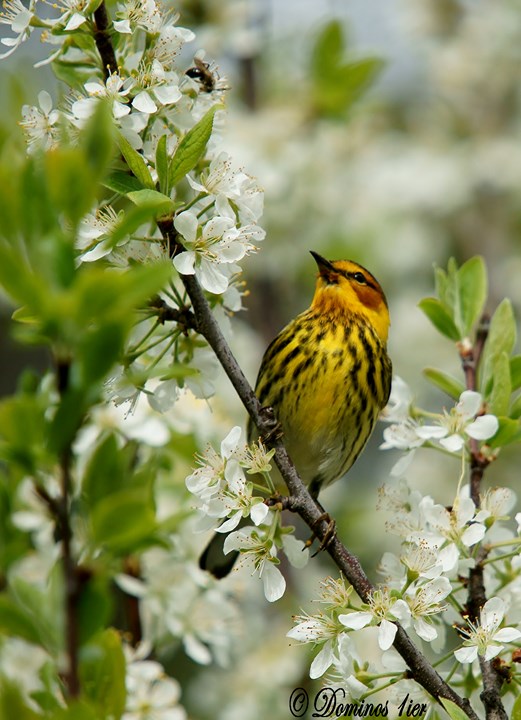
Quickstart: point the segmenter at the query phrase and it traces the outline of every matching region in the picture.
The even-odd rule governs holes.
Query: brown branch
[[[288,488],[290,495],[289,508],[298,513],[320,540],[325,540],[329,524],[323,517],[323,511],[311,496],[301,480],[280,438],[274,432],[274,414],[262,407],[231,351],[213,315],[202,290],[195,276],[180,276],[191,300],[197,321],[198,330],[209,343],[262,437],[269,438],[269,446],[275,449],[274,459]],[[477,720],[477,716],[472,709],[468,700],[461,697],[445,682],[414,644],[402,627],[398,625],[394,646],[410,668],[412,677],[434,697],[451,699],[471,720]],[[326,548],[337,566],[364,601],[368,600],[374,588],[364,572],[359,562],[335,536]]]
[[[483,691],[479,694],[485,708],[487,720],[509,720],[501,699],[501,690],[504,680],[494,667],[493,661],[486,661],[480,655],[479,660],[483,683]],[[487,555],[485,548],[481,547],[475,558],[475,565],[469,572],[467,599],[465,610],[467,619],[474,624],[479,624],[481,610],[487,600],[483,563]],[[490,320],[487,314],[483,316],[477,329],[475,344],[470,347],[460,348],[460,356],[467,389],[475,391],[477,387],[477,373],[487,338]],[[484,472],[490,461],[480,453],[478,440],[471,439],[469,444],[470,448],[470,496],[476,507],[477,511],[480,507],[480,497]]]
[[[118,73],[118,66],[112,41],[109,30],[110,21],[105,4],[106,3],[102,1],[94,13],[94,21],[95,25],[94,38],[102,63],[104,78],[106,80],[113,74]]]
[[[79,570],[72,553],[72,530],[70,522],[70,500],[72,488],[72,481],[70,471],[72,456],[70,444],[60,454],[61,496],[57,501],[49,502],[49,507],[55,510],[55,519],[62,545],[62,564],[65,587],[65,640],[67,667],[64,677],[65,686],[70,697],[77,697],[80,693],[79,668],[78,661],[79,641],[78,602],[80,590]],[[61,398],[65,394],[69,386],[70,365],[68,361],[57,360],[56,365],[57,385]],[[39,489],[40,495],[46,500],[46,494]]]

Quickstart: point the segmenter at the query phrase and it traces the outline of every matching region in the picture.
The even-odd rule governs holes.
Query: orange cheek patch
[[[380,295],[371,287],[362,285],[355,288],[355,291],[361,303],[366,307],[375,310],[381,305],[382,299]]]

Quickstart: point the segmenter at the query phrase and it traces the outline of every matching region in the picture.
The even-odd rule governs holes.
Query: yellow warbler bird
[[[311,251],[318,266],[318,278],[311,306],[287,325],[268,347],[263,357],[256,384],[256,393],[262,406],[272,407],[282,428],[284,444],[300,475],[313,497],[317,498],[320,490],[344,475],[354,463],[369,439],[381,409],[386,405],[390,393],[392,366],[386,348],[390,320],[386,298],[380,285],[368,270],[351,260],[330,261]],[[222,554],[223,534],[215,534],[201,557],[200,566],[220,578],[229,573],[237,557],[237,552]],[[250,438],[253,434],[250,422],[248,433]]]

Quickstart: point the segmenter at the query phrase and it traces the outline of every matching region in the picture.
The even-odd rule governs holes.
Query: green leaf
[[[66,707],[55,710],[51,716],[47,715],[45,720],[110,720],[110,715],[104,713],[102,709],[94,707],[84,699],[70,702]],[[43,717],[38,715],[39,720]]]
[[[26,261],[18,252],[4,244],[0,242],[0,285],[9,296],[15,301],[27,306],[32,309],[41,308],[45,297],[45,287],[40,277],[36,276],[28,266]]]
[[[99,501],[114,492],[124,489],[125,477],[125,466],[122,461],[121,451],[114,435],[111,433],[104,438],[96,448],[89,460],[84,475],[82,485],[82,492],[90,508],[94,508]]]
[[[3,635],[20,637],[31,643],[39,644],[40,638],[38,630],[32,618],[28,617],[23,611],[5,592],[0,595],[0,631]]]
[[[521,355],[517,355],[510,359],[510,371],[511,375],[512,391],[518,390],[521,386]]]
[[[512,711],[511,720],[521,720],[521,694],[516,700],[512,709]]]
[[[503,417],[498,417],[499,427],[497,432],[492,439],[488,440],[487,444],[494,448],[499,448],[504,446],[521,440],[521,425],[519,421],[511,418]]]
[[[122,154],[129,168],[137,179],[138,179],[145,188],[154,189],[155,186],[149,170],[142,155],[135,150],[121,133],[117,133],[117,143]]]
[[[455,703],[446,698],[440,698],[439,699],[444,708],[451,719],[452,720],[468,720],[468,715],[462,711]]]
[[[510,402],[511,392],[510,368],[509,357],[506,352],[502,352],[496,359],[494,367],[494,372],[492,380],[492,389],[488,398],[490,412],[498,416],[502,416],[507,415]]]
[[[93,178],[98,181],[104,175],[113,156],[114,152],[114,125],[112,115],[112,102],[105,100],[96,104],[95,111],[88,121],[80,136],[81,147],[87,164],[92,172]]]
[[[173,210],[174,204],[172,200],[166,195],[155,190],[147,189],[141,189],[143,190],[134,191],[127,193],[127,197],[138,207],[147,207],[156,212],[156,214],[165,214]]]
[[[496,309],[490,323],[489,331],[484,350],[482,367],[483,367],[481,382],[482,393],[487,401],[492,388],[492,383],[496,369],[496,365],[499,361],[500,356],[504,353],[510,356],[515,345],[516,339],[516,326],[514,314],[510,300],[504,299]]]
[[[39,641],[47,650],[54,652],[61,651],[63,614],[61,608],[61,597],[57,583],[54,577],[46,589],[41,589],[18,576],[10,579],[10,588],[13,600],[19,610],[33,626],[38,633]]]
[[[103,718],[110,717],[119,720],[125,710],[126,698],[125,678],[126,674],[126,664],[119,633],[113,629],[107,629],[86,645],[82,647],[80,654],[80,683],[84,694],[89,701],[97,707]]]
[[[114,587],[109,583],[109,579],[98,575],[93,575],[86,584],[83,584],[79,598],[77,608],[78,612],[79,642],[82,645],[91,640],[94,635],[104,629],[110,622],[114,608]]]
[[[169,180],[168,184],[170,189],[172,188],[192,170],[204,153],[212,132],[215,112],[223,107],[221,104],[216,104],[210,108],[200,121],[193,127],[186,134],[180,141],[171,160],[169,172]]]
[[[312,108],[315,114],[328,117],[341,117],[346,113],[371,85],[384,65],[381,59],[374,57],[369,57],[346,61],[345,57],[347,44],[344,39],[343,26],[337,19],[324,26],[319,35],[313,49],[310,72],[312,83],[310,95]]]
[[[460,329],[463,336],[468,336],[475,323],[482,314],[488,291],[488,284],[486,267],[482,256],[475,256],[463,264],[457,272],[457,283],[459,316],[456,320],[456,324]]]
[[[60,147],[47,152],[44,157],[45,169],[45,180],[51,200],[57,213],[64,213],[69,222],[75,227],[81,219],[91,208],[96,196],[97,184],[90,167],[86,164],[86,157],[80,148]]]
[[[140,181],[133,175],[120,171],[114,171],[103,179],[102,184],[109,189],[122,195],[125,195],[130,192],[140,190],[144,187]]]
[[[133,552],[139,544],[150,540],[156,528],[155,513],[152,496],[149,489],[138,487],[113,493],[99,501],[91,513],[93,539],[96,543],[107,547],[115,552]]]
[[[449,309],[439,300],[435,298],[424,298],[419,303],[419,307],[425,314],[440,333],[445,336],[454,341],[458,341],[462,338],[451,316]]]
[[[519,394],[513,401],[510,409],[509,416],[514,419],[517,419],[521,417],[521,394]]]
[[[20,688],[20,682],[12,681],[2,674],[0,677],[0,718],[7,720],[11,718],[16,718],[16,720],[42,720],[42,715],[34,711],[27,705]]]
[[[169,191],[168,182],[168,167],[167,144],[167,135],[163,134],[158,140],[156,148],[156,171],[158,175],[160,191],[168,195]]]
[[[438,369],[426,367],[423,371],[424,374],[430,382],[454,399],[458,400],[461,394],[466,389],[463,383],[452,376]]]
[[[120,322],[107,322],[98,327],[91,328],[82,338],[78,347],[78,354],[76,360],[79,370],[78,384],[86,390],[92,385],[103,379],[121,355],[128,329],[127,325]]]

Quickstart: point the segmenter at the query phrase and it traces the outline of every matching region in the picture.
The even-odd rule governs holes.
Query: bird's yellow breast
[[[310,485],[314,480],[325,486],[348,470],[364,446],[371,432],[379,412],[387,400],[390,371],[384,345],[376,333],[362,318],[352,315],[349,320],[333,321],[311,307],[287,326],[267,350],[259,373],[257,393],[263,405],[273,407],[283,430],[286,447],[304,481]]]

